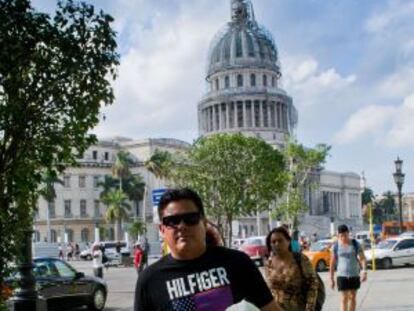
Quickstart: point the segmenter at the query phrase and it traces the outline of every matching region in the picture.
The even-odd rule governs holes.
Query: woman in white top
[[[103,265],[102,261],[103,255],[99,244],[95,244],[92,249],[93,263],[93,268],[94,274],[96,277],[103,278]]]

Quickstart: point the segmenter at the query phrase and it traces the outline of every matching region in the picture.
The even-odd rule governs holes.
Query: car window
[[[380,242],[377,246],[376,248],[381,249],[390,249],[398,242],[395,240],[387,240]]]
[[[40,277],[59,277],[59,273],[54,262],[54,261],[49,260],[45,260],[43,261],[39,261],[35,262],[34,275]]]
[[[396,249],[401,250],[407,249],[409,248],[413,248],[414,246],[414,240],[405,240],[401,241],[397,246]]]
[[[65,263],[61,261],[55,261],[54,263],[57,269],[59,274],[61,277],[70,278],[74,278],[76,274],[76,272],[69,266]]]
[[[310,251],[312,251],[316,252],[325,250],[327,247],[328,246],[323,243],[321,243],[315,242],[317,243],[312,244],[310,248]]]

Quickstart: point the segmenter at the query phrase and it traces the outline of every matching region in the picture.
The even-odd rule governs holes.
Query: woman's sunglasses
[[[176,227],[182,222],[187,225],[192,226],[196,225],[200,222],[201,216],[199,212],[194,212],[190,213],[187,213],[168,216],[163,217],[162,219],[162,223],[164,226],[171,227]]]

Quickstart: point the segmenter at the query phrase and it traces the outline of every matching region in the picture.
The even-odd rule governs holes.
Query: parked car
[[[116,249],[118,242],[116,241],[104,241],[99,243],[104,247],[105,251],[105,255],[107,256],[108,260],[108,265],[116,265],[121,264],[121,260],[122,256],[130,256],[131,252],[129,248],[129,246],[125,241],[121,241],[120,244],[121,248],[121,252],[117,253]],[[93,244],[91,247],[84,250],[80,253],[80,258],[84,260],[92,260],[92,250]]]
[[[255,237],[251,237],[247,238],[245,242],[241,245],[240,250],[246,253],[258,266],[262,266],[264,263],[265,258],[269,255],[267,249],[265,239],[266,241],[266,236],[253,236]]]
[[[71,265],[64,261],[56,258],[46,257],[34,259],[34,267],[33,271],[36,282],[36,288],[39,294],[39,298],[46,301],[48,311],[68,309],[71,309],[83,306],[87,306],[90,311],[100,311],[104,309],[107,296],[107,286],[104,280],[90,276],[85,276],[85,274],[74,269]],[[11,288],[18,278],[18,273],[12,277],[7,279],[3,291],[7,292],[11,291],[7,287]]]
[[[331,252],[332,240],[320,240],[314,243],[312,243],[308,251],[303,252],[309,259],[314,269],[319,272],[321,271],[325,271],[329,266],[331,256]]]
[[[402,233],[398,236],[401,238],[406,238],[404,237],[410,238],[414,238],[414,231],[407,231]]]
[[[405,265],[414,264],[414,238],[391,238],[381,242],[377,244],[374,250],[375,258],[376,265],[380,266],[385,269],[388,269],[396,265]],[[365,256],[367,260],[368,265],[372,265],[372,251],[370,250],[365,251]]]

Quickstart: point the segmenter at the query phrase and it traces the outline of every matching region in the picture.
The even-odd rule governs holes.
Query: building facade
[[[163,182],[145,169],[144,162],[149,159],[155,150],[164,150],[174,153],[183,151],[189,148],[189,143],[174,139],[152,139],[134,140],[126,138],[113,138],[115,139],[102,140],[97,144],[90,147],[78,161],[78,167],[68,167],[59,178],[63,183],[55,183],[56,199],[51,203],[40,197],[38,204],[38,211],[35,217],[35,239],[39,241],[62,242],[90,242],[95,240],[95,228],[102,227],[106,232],[106,239],[114,241],[114,225],[106,222],[105,218],[106,206],[101,202],[100,197],[102,190],[100,183],[104,181],[105,176],[110,176],[112,167],[115,161],[117,153],[121,150],[129,152],[134,159],[134,164],[130,169],[132,174],[141,175],[146,186],[144,200],[140,202],[130,202],[131,208],[129,215],[129,222],[137,218],[144,219],[148,222],[148,235],[155,240],[157,236],[157,227],[152,223],[153,209],[151,196],[152,190],[164,187]]]

